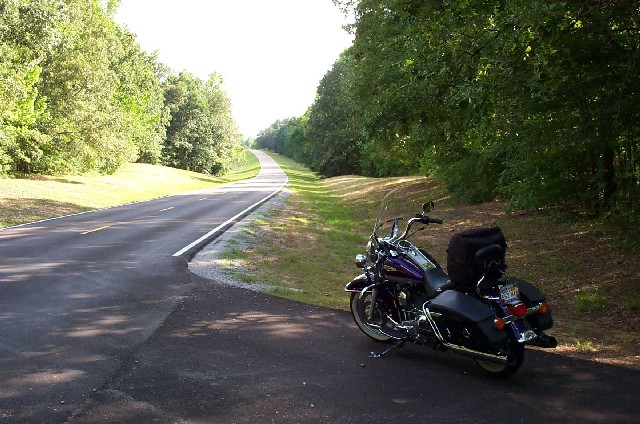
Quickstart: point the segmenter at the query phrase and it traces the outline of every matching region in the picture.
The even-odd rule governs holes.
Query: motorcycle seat
[[[453,284],[447,275],[442,268],[437,267],[426,270],[424,280],[424,284],[426,292],[429,297],[434,297],[443,292],[454,288]]]

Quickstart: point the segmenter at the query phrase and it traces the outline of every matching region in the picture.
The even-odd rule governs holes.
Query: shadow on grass
[[[28,199],[2,198],[0,210],[0,228],[5,227],[13,226],[30,222],[87,211],[91,209],[76,204],[43,199]]]
[[[257,176],[260,171],[260,166],[259,165],[249,168],[244,168],[238,171],[231,171],[226,174],[218,176],[209,175],[197,176],[192,176],[191,178],[198,181],[201,181],[213,184],[230,183],[251,178]]]

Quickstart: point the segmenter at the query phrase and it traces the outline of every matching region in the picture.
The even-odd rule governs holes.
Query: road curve
[[[191,289],[184,261],[200,247],[256,205],[279,190],[286,182],[286,176],[273,160],[262,152],[256,152],[262,164],[260,175],[252,179],[209,189],[29,224],[0,230],[0,422],[65,422],[94,392],[105,386],[122,364],[160,325],[176,306],[179,299]]]

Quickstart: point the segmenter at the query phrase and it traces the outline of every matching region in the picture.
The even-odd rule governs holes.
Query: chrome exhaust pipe
[[[484,360],[490,362],[504,365],[508,364],[509,357],[504,355],[498,355],[477,351],[461,346],[448,343],[445,342],[441,344],[445,347],[450,349],[456,353],[465,356],[476,359]]]

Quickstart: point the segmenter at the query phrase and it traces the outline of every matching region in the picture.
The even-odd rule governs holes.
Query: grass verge
[[[281,211],[275,212],[266,220],[254,224],[255,230],[263,234],[250,250],[238,251],[233,253],[251,264],[252,273],[245,279],[295,289],[300,291],[277,290],[272,294],[308,303],[342,309],[348,309],[348,296],[343,290],[345,284],[360,271],[353,265],[354,254],[363,253],[379,202],[389,189],[403,185],[409,202],[415,203],[411,212],[417,212],[422,201],[435,199],[438,209],[431,215],[446,221],[442,226],[431,226],[411,240],[429,250],[441,264],[446,264],[446,249],[452,233],[477,226],[500,225],[508,240],[507,260],[510,274],[531,281],[546,292],[554,313],[555,325],[550,333],[558,337],[562,345],[556,350],[576,356],[635,367],[640,367],[640,318],[638,312],[640,293],[640,264],[636,251],[620,247],[620,237],[609,229],[605,221],[571,219],[552,210],[507,214],[507,202],[493,202],[477,205],[456,204],[433,179],[418,177],[390,178],[382,179],[348,176],[322,179],[302,166],[283,157],[271,154],[289,176],[292,194]]]
[[[353,270],[345,266],[345,259],[357,253],[363,240],[362,228],[353,228],[355,218],[351,209],[337,200],[330,188],[323,185],[317,176],[299,164],[279,155],[271,154],[288,175],[291,195],[282,210],[271,210],[266,219],[254,221],[247,231],[251,233],[258,231],[262,234],[260,243],[254,244],[250,250],[232,248],[221,257],[237,259],[245,264],[251,264],[251,275],[242,275],[243,282],[258,282],[280,287],[272,293],[303,302],[336,308],[343,307],[344,297],[343,286],[352,276]],[[255,258],[259,258],[261,266],[255,267]]]
[[[257,175],[260,169],[259,161],[253,154],[246,151],[246,163],[237,166],[225,175],[218,177],[161,166],[144,164],[128,164],[112,175],[64,176],[36,176],[28,178],[0,178],[0,228],[43,219],[161,197],[178,193],[206,188],[221,184],[250,178]]]

